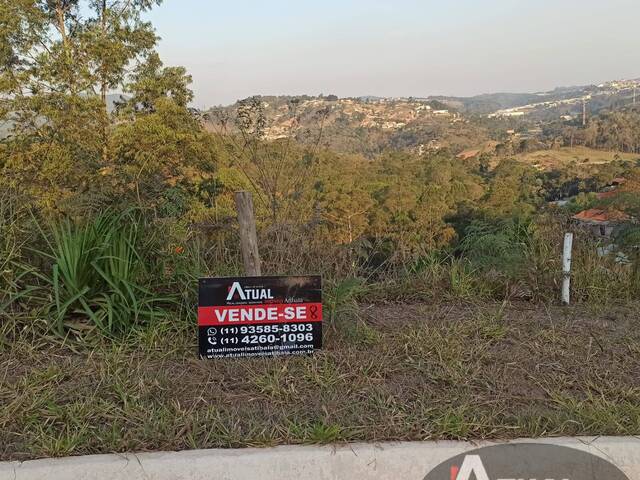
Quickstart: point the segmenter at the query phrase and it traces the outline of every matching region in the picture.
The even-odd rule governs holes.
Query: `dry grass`
[[[553,168],[560,168],[565,167],[570,163],[575,162],[576,164],[585,166],[609,163],[617,159],[624,160],[637,160],[640,155],[621,152],[591,149],[591,148],[580,146],[574,147],[564,147],[552,150],[543,150],[517,155],[518,159],[530,165],[539,165],[542,169]]]
[[[191,324],[160,323],[118,343],[97,340],[92,344],[69,344],[43,336],[37,323],[28,329],[4,320],[3,333],[10,341],[1,346],[0,369],[0,460],[110,452],[277,445],[285,443],[482,438],[591,434],[640,434],[640,317],[637,304],[593,312],[584,307],[561,308],[529,304],[451,304],[363,305],[339,315],[325,330],[326,349],[311,357],[299,358],[200,361],[196,357],[196,330]]]

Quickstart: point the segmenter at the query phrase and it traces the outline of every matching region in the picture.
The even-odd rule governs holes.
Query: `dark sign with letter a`
[[[206,278],[199,280],[198,326],[199,330],[199,355],[203,358],[238,357],[258,357],[309,354],[322,347],[322,315],[321,278],[317,276],[273,276],[269,277]]]

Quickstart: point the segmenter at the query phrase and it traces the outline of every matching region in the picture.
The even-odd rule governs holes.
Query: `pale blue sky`
[[[231,103],[254,94],[336,94],[340,96],[378,95],[385,96],[467,95],[501,91],[539,91],[559,86],[596,83],[611,79],[640,77],[640,0],[320,0],[316,1],[292,0],[164,0],[163,4],[148,15],[162,38],[159,49],[165,64],[185,66],[194,77],[195,105],[200,107]]]

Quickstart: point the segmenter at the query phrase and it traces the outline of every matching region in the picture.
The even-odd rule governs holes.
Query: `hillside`
[[[629,80],[611,81],[595,86],[572,87],[566,88],[557,88],[552,91],[539,93],[525,102],[515,101],[510,105],[507,101],[501,108],[487,114],[491,117],[524,117],[536,121],[552,121],[561,118],[567,120],[581,117],[584,108],[586,115],[594,115],[605,109],[617,109],[634,103],[640,80]]]
[[[531,93],[491,93],[478,95],[470,97],[455,97],[449,96],[429,97],[429,99],[439,101],[466,114],[488,115],[492,117],[506,117],[529,116],[536,120],[551,120],[560,116],[573,114],[577,115],[581,114],[583,101],[587,104],[589,113],[594,114],[605,108],[616,108],[633,103],[634,90],[640,88],[640,79],[611,81],[598,85],[558,87],[550,91]]]
[[[457,151],[470,147],[488,138],[487,129],[471,122],[454,109],[448,108],[440,102],[426,99],[350,98],[339,99],[334,96],[304,97],[260,97],[262,112],[266,120],[265,139],[272,140],[291,136],[304,143],[320,141],[323,146],[340,152],[361,153],[367,156],[373,156],[386,149],[402,149],[422,153],[426,151],[447,148]],[[216,130],[216,120],[221,114],[236,118],[239,104],[208,111],[208,128]]]
[[[530,93],[494,93],[467,97],[387,98],[368,96],[353,98],[339,98],[334,95],[322,96],[267,96],[259,97],[265,122],[264,136],[268,140],[291,137],[304,143],[320,141],[323,146],[340,152],[359,153],[371,157],[386,149],[398,149],[421,153],[447,148],[456,153],[493,140],[505,141],[509,131],[523,131],[540,140],[543,127],[550,125],[561,126],[580,124],[584,107],[587,116],[591,117],[607,110],[617,110],[633,104],[635,92],[640,85],[638,80],[611,81],[597,86],[561,87],[548,92]],[[209,110],[204,117],[209,119],[207,128],[217,130],[219,117],[236,119],[240,102],[233,105]]]

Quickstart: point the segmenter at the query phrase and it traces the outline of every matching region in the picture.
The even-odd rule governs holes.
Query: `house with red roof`
[[[579,225],[597,237],[605,239],[610,239],[616,226],[620,224],[631,220],[630,216],[621,211],[613,209],[606,209],[593,208],[585,210],[573,215],[572,219]]]

